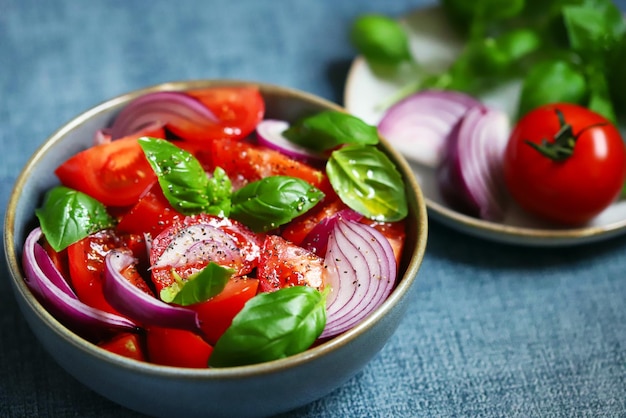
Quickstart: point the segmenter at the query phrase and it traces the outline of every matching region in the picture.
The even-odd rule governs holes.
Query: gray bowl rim
[[[422,192],[406,160],[381,137],[381,143],[404,177],[407,192],[413,190],[416,200],[415,210],[418,233],[416,244],[404,274],[393,291],[381,306],[355,327],[345,332],[301,353],[284,358],[263,363],[234,367],[197,369],[157,365],[152,363],[137,361],[109,352],[82,338],[67,328],[45,309],[26,286],[14,244],[15,213],[21,190],[40,158],[70,131],[96,115],[109,111],[139,96],[156,91],[174,91],[215,86],[257,86],[263,94],[268,93],[292,96],[324,108],[345,111],[341,106],[318,96],[300,90],[262,82],[228,79],[198,79],[166,82],[124,93],[104,101],[77,115],[49,136],[30,157],[17,178],[9,198],[4,225],[4,239],[5,255],[14,286],[31,310],[63,340],[81,350],[88,353],[101,360],[115,366],[154,376],[200,380],[239,379],[284,371],[315,360],[336,350],[367,333],[370,328],[386,315],[407,296],[415,281],[425,253],[428,230],[426,206]]]

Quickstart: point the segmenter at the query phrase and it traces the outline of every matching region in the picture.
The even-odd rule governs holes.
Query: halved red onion
[[[132,284],[121,274],[122,270],[135,262],[135,260],[129,251],[113,250],[105,256],[105,272],[103,286],[104,295],[110,305],[121,313],[137,321],[143,325],[149,325],[188,330],[201,334],[200,324],[197,313],[193,310],[168,304],[146,293]]]
[[[112,330],[116,329],[129,330],[134,330],[138,328],[136,323],[127,318],[90,307],[78,300],[76,296],[55,266],[43,247],[38,242],[42,236],[42,230],[38,227],[31,231],[25,241],[22,256],[22,262],[25,273],[25,282],[51,314],[72,329],[82,335],[83,333],[91,335],[96,334],[98,330]],[[59,282],[64,281],[64,285]]]
[[[502,174],[503,155],[508,141],[510,130],[509,118],[503,111],[483,106],[477,106],[468,110],[451,134],[445,150],[445,156],[437,172],[437,178],[442,196],[450,206],[466,214],[487,220],[496,221],[503,219],[507,203],[506,192]]]
[[[198,100],[181,92],[153,92],[138,97],[125,106],[116,117],[110,129],[111,137],[115,139],[129,135],[147,127],[151,124],[159,122],[166,125],[173,126],[181,125],[190,126],[196,125],[200,128],[204,126],[212,126],[219,122],[216,116],[204,105]]]
[[[313,252],[319,256],[325,255],[327,248],[328,239],[338,219],[341,219],[358,221],[364,217],[354,210],[348,208],[344,209],[329,217],[325,218],[319,223],[309,232],[299,246]]]
[[[325,260],[327,268],[326,283],[331,289],[327,302],[327,322],[321,338],[331,337],[346,331],[356,325],[383,303],[394,288],[397,272],[397,265],[393,250],[388,240],[376,229],[353,220],[338,218],[329,237]]]
[[[308,162],[319,162],[327,160],[324,156],[292,142],[283,136],[283,132],[289,127],[289,123],[283,120],[267,119],[260,122],[256,127],[256,131],[258,143],[267,147],[278,151],[296,160]]]
[[[408,159],[432,167],[436,167],[442,159],[445,144],[452,129],[469,108],[480,105],[479,101],[468,95],[454,91],[446,91],[424,90],[407,97],[392,106],[386,111],[378,125],[379,134],[389,141],[391,145],[404,155]]]

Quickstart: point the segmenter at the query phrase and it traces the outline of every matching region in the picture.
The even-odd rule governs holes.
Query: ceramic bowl
[[[53,171],[59,164],[73,154],[89,145],[95,131],[108,125],[116,113],[131,100],[148,92],[166,90],[182,90],[213,85],[254,84],[259,87],[266,101],[266,117],[293,120],[316,111],[341,108],[333,103],[306,93],[278,86],[225,80],[198,80],[162,84],[115,97],[81,114],[63,126],[44,142],[29,160],[18,178],[10,197],[4,226],[5,248],[12,286],[20,308],[38,340],[50,354],[69,374],[99,394],[130,409],[154,416],[212,417],[225,416],[233,417],[266,416],[294,409],[320,398],[337,388],[360,371],[382,348],[397,328],[412,299],[417,274],[424,255],[427,236],[427,215],[422,193],[405,160],[383,140],[380,146],[396,164],[405,179],[410,213],[407,226],[407,239],[397,286],[386,302],[356,327],[318,346],[288,358],[255,365],[217,369],[192,369],[161,366],[132,360],[106,351],[74,334],[44,309],[25,284],[21,264],[22,245],[27,234],[35,225],[34,209],[40,206],[45,191],[57,184]]]

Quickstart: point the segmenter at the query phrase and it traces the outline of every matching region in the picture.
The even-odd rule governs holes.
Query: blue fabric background
[[[581,247],[541,250],[496,244],[471,238],[431,221],[428,249],[419,277],[419,292],[399,329],[379,355],[357,376],[328,396],[284,417],[462,417],[626,417],[626,237]],[[65,0],[0,0],[0,207],[5,208],[15,178],[31,153],[58,127],[82,111],[123,92],[166,81],[201,78],[235,78],[268,82],[305,90],[340,103],[346,74],[354,53],[346,40],[346,29],[357,14],[376,11],[396,16],[433,2],[426,0],[271,0],[117,0],[88,2]],[[0,417],[134,417],[138,416],[89,391],[64,372],[40,347],[21,316],[10,290],[4,257],[0,274]],[[626,11],[626,0],[617,2]]]

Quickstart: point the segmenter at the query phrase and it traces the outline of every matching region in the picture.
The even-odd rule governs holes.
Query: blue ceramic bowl
[[[38,340],[57,362],[72,376],[101,395],[128,408],[153,416],[212,417],[224,416],[235,417],[266,416],[294,409],[322,397],[340,386],[363,368],[381,349],[396,329],[411,300],[416,278],[425,250],[427,235],[427,215],[422,193],[406,161],[383,140],[380,146],[397,165],[406,181],[410,214],[407,226],[407,240],[397,286],[386,302],[355,328],[303,353],[279,360],[256,365],[218,369],[191,369],[161,366],[132,360],[106,351],[74,334],[44,309],[25,284],[21,264],[22,245],[27,234],[36,224],[34,209],[40,206],[44,192],[58,183],[52,171],[68,157],[89,145],[95,131],[108,125],[114,115],[131,100],[146,93],[159,90],[182,90],[213,85],[254,84],[259,87],[266,101],[266,117],[290,120],[318,111],[330,109],[341,110],[337,105],[305,93],[272,85],[226,81],[198,80],[163,84],[122,95],[105,102],[79,115],[56,131],[32,156],[19,176],[9,201],[4,227],[4,244],[14,292],[20,308]],[[240,396],[245,393],[245,402]]]

